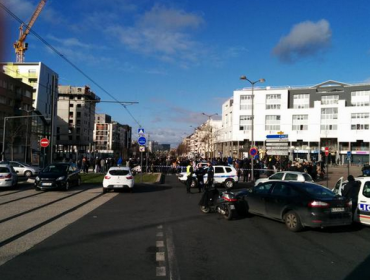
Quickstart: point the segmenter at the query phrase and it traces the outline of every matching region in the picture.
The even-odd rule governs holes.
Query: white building
[[[254,141],[260,152],[260,156],[264,156],[266,136],[280,133],[288,135],[291,158],[320,159],[320,155],[326,147],[330,150],[330,161],[338,160],[345,164],[348,152],[352,153],[352,161],[356,163],[369,162],[370,120],[369,116],[370,110],[370,84],[363,84],[351,85],[333,81],[329,81],[311,87],[295,88],[287,87],[283,88],[259,87],[254,88]],[[222,127],[219,131],[216,139],[217,143],[216,151],[224,156],[232,156],[237,157],[246,156],[251,146],[250,144],[252,132],[252,88],[246,88],[234,91],[234,96],[222,105]]]

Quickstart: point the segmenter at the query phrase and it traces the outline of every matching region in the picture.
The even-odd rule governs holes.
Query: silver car
[[[10,165],[6,164],[0,164],[0,187],[16,187],[18,183],[18,177],[16,172]]]
[[[255,186],[256,186],[261,183],[266,182],[270,180],[277,180],[290,181],[309,182],[314,182],[311,176],[308,174],[304,172],[292,171],[282,171],[274,174],[269,177],[265,178],[261,178],[257,180],[256,179]]]
[[[9,161],[8,164],[13,167],[16,172],[17,170],[18,176],[23,176],[30,177],[38,174],[40,170],[39,171],[39,167],[31,166],[25,163],[16,161]]]

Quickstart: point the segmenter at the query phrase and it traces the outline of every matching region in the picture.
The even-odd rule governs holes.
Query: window
[[[276,180],[281,180],[283,177],[284,173],[277,173],[269,177],[269,179]]]
[[[329,96],[322,96],[321,99],[321,104],[324,105],[329,105],[338,104],[339,99],[339,95],[331,95]]]
[[[351,130],[368,130],[369,128],[369,113],[352,113],[351,116]]]
[[[266,110],[275,109],[280,110],[281,108],[281,94],[267,94],[266,97]]]
[[[69,107],[72,108],[74,107],[74,104],[69,104]]]
[[[275,183],[274,187],[271,193],[272,195],[281,196],[290,196],[291,192],[291,188],[287,184],[281,183]]]
[[[274,183],[264,183],[254,187],[253,189],[253,193],[260,194],[267,194],[271,188],[273,184]]]
[[[288,173],[287,173],[285,177],[285,180],[288,180],[297,181],[298,177],[298,174]]]
[[[250,95],[241,95],[240,98],[240,110],[251,110],[252,106],[252,96]]]
[[[223,167],[215,167],[215,173],[224,173],[224,171]]]
[[[338,110],[338,108],[322,108],[321,111],[321,131],[333,130],[337,130]]]
[[[370,102],[370,91],[353,91],[355,92],[351,92],[351,105],[354,106],[369,106]]]
[[[363,195],[368,198],[370,198],[370,181],[366,181],[364,184],[363,191]]]
[[[280,115],[267,115],[266,117],[265,126],[265,130],[268,131],[275,131],[280,130]]]
[[[302,109],[309,108],[309,104],[310,98],[309,94],[296,94],[294,95],[293,96],[293,108],[296,109]]]
[[[292,130],[298,131],[301,130],[308,130],[308,115],[293,115],[292,120]]]
[[[251,130],[252,122],[252,116],[246,115],[241,115],[240,118],[240,122],[239,120],[240,126],[240,130]]]

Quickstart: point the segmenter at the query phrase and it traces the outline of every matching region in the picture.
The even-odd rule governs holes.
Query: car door
[[[19,176],[23,176],[25,171],[25,168],[20,164],[16,162],[11,162],[13,161],[9,162],[9,165],[13,167],[16,172]]]
[[[297,196],[297,194],[288,183],[282,182],[275,182],[269,196],[267,196],[265,200],[266,216],[276,219],[282,219],[281,214],[286,206],[291,204],[294,196]]]
[[[342,196],[340,195],[342,195],[342,191],[343,177],[340,177],[340,178],[336,183],[333,189],[331,190],[338,195]]]
[[[357,214],[359,216],[354,219],[358,218],[359,222],[363,223],[364,224],[370,225],[370,181],[366,181],[364,180],[361,185],[360,188],[358,199],[358,203]]]
[[[253,187],[251,191],[245,198],[248,204],[248,211],[255,214],[265,215],[266,214],[265,207],[265,200],[269,195],[270,190],[273,184],[273,182],[264,182],[266,183],[262,183],[257,186]]]
[[[218,184],[224,183],[223,182],[223,178],[222,178],[225,172],[224,171],[224,167],[220,166],[215,166],[214,169],[214,182]]]

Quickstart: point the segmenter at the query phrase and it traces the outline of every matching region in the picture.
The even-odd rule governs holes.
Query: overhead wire
[[[58,55],[69,64],[76,70],[95,85],[104,92],[110,97],[122,106],[123,106],[128,113],[138,126],[141,127],[141,125],[133,115],[130,111],[125,104],[119,103],[121,102],[99,84],[76,65],[60,52],[53,46],[44,39],[37,33],[32,29],[30,29],[30,33],[31,33],[37,38],[54,52]],[[0,1],[0,7],[21,24],[22,24],[28,28],[28,25],[24,22],[16,15],[2,3]]]

